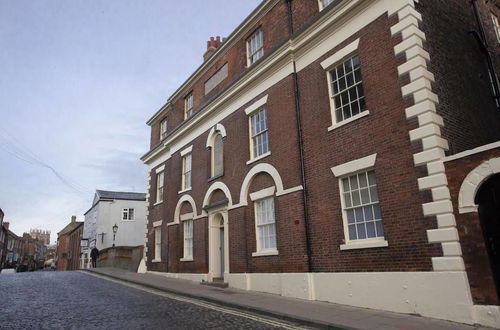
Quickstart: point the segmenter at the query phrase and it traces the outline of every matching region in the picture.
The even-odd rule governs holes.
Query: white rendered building
[[[142,193],[128,192],[120,192],[97,190],[91,208],[85,213],[84,230],[82,240],[82,249],[81,268],[88,268],[90,264],[90,252],[94,246],[101,250],[114,246],[138,246],[144,244],[144,240],[143,229],[145,225],[146,217],[146,194]],[[113,226],[117,226],[116,234],[113,233]]]

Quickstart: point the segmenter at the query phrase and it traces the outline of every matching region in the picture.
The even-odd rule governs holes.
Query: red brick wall
[[[422,0],[416,9],[423,14],[421,29],[426,33],[427,41],[425,47],[430,54],[431,58],[429,69],[435,76],[434,92],[439,96],[440,103],[437,107],[437,111],[444,119],[443,137],[447,139],[450,145],[449,155],[485,144],[500,140],[500,111],[497,110],[492,97],[492,91],[487,70],[486,60],[475,39],[468,31],[478,30],[470,1],[428,0]],[[497,51],[496,56],[498,60],[498,42],[493,42],[491,18],[484,17],[485,26],[491,41]],[[484,0],[477,0],[481,8],[485,7]],[[489,7],[494,8],[493,2],[489,1]]]
[[[416,179],[420,175],[413,165],[413,153],[419,151],[420,145],[410,143],[408,133],[416,123],[406,121],[404,108],[410,104],[401,98],[401,86],[407,83],[406,78],[398,79],[396,68],[404,59],[394,57],[394,45],[400,42],[400,38],[391,38],[390,27],[397,22],[394,18],[389,19],[384,15],[299,73],[298,77],[303,117],[304,145],[311,228],[313,271],[428,271],[432,269],[430,258],[441,254],[440,246],[427,243],[426,229],[437,227],[435,219],[423,218],[421,203],[429,201],[427,195],[419,193]],[[377,153],[375,168],[382,213],[385,237],[389,243],[389,247],[341,251],[339,247],[344,242],[344,233],[338,179],[333,176],[330,167]],[[358,53],[360,58],[363,81],[369,115],[329,132],[328,127],[332,124],[326,73],[319,63],[333,53],[356,39],[360,38]]]
[[[451,161],[445,163],[446,173],[457,224],[463,256],[474,302],[478,304],[497,305],[500,303],[491,269],[490,263],[485,244],[484,237],[479,217],[477,212],[459,214],[458,209],[458,198],[461,186],[464,180],[469,173],[482,163],[492,158],[500,156],[500,148],[487,151]]]

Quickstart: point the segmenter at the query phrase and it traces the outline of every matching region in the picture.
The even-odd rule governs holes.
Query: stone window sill
[[[183,262],[188,262],[193,261],[193,258],[191,257],[187,257],[185,258],[181,258],[180,261]]]
[[[261,155],[246,162],[247,165],[249,165],[253,163],[262,159],[271,155],[271,152],[269,151]]]
[[[188,192],[192,190],[192,187],[186,189],[179,191],[178,190],[178,194],[182,194]]]
[[[252,253],[252,257],[267,256],[274,256],[279,255],[279,254],[278,250],[263,250],[265,251],[254,252]]]
[[[386,247],[388,246],[388,242],[384,239],[367,239],[369,240],[352,241],[345,244],[340,245],[340,250],[350,250],[354,249],[373,248]]]
[[[356,120],[364,117],[368,115],[369,115],[370,112],[367,110],[364,111],[358,114],[340,122],[334,124],[328,128],[328,131],[331,131],[338,128],[350,123]]]
[[[157,263],[161,262],[161,259],[154,259],[150,262],[155,263]]]

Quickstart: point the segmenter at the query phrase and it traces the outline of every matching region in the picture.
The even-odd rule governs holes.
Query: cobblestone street
[[[221,307],[211,308],[162,296],[152,293],[109,281],[79,272],[47,272],[18,273],[12,274],[0,273],[0,292],[5,303],[0,312],[0,329],[170,329],[278,329],[290,326],[280,321],[264,319],[255,315],[238,312],[246,316],[235,315]]]

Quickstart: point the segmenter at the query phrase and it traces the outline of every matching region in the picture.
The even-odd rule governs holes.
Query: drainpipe
[[[312,252],[310,240],[309,217],[307,189],[305,173],[304,148],[302,124],[301,117],[300,98],[298,84],[298,78],[295,59],[293,58],[292,62],[293,64],[293,75],[294,89],[295,107],[297,127],[297,131],[299,147],[300,159],[301,180],[303,189],[302,191],[305,233],[306,244],[308,263],[307,261],[308,268],[308,272],[312,272]],[[293,25],[293,21],[292,0],[285,0],[288,8],[288,15],[289,35],[292,36],[294,32]]]
[[[488,67],[489,75],[490,80],[493,87],[494,93],[494,98],[496,103],[497,109],[500,109],[500,90],[498,78],[492,58],[491,51],[489,47],[484,29],[484,26],[478,9],[477,0],[471,0],[476,21],[479,29],[479,34],[476,30],[469,32],[473,34],[477,41],[483,54],[485,55]]]

